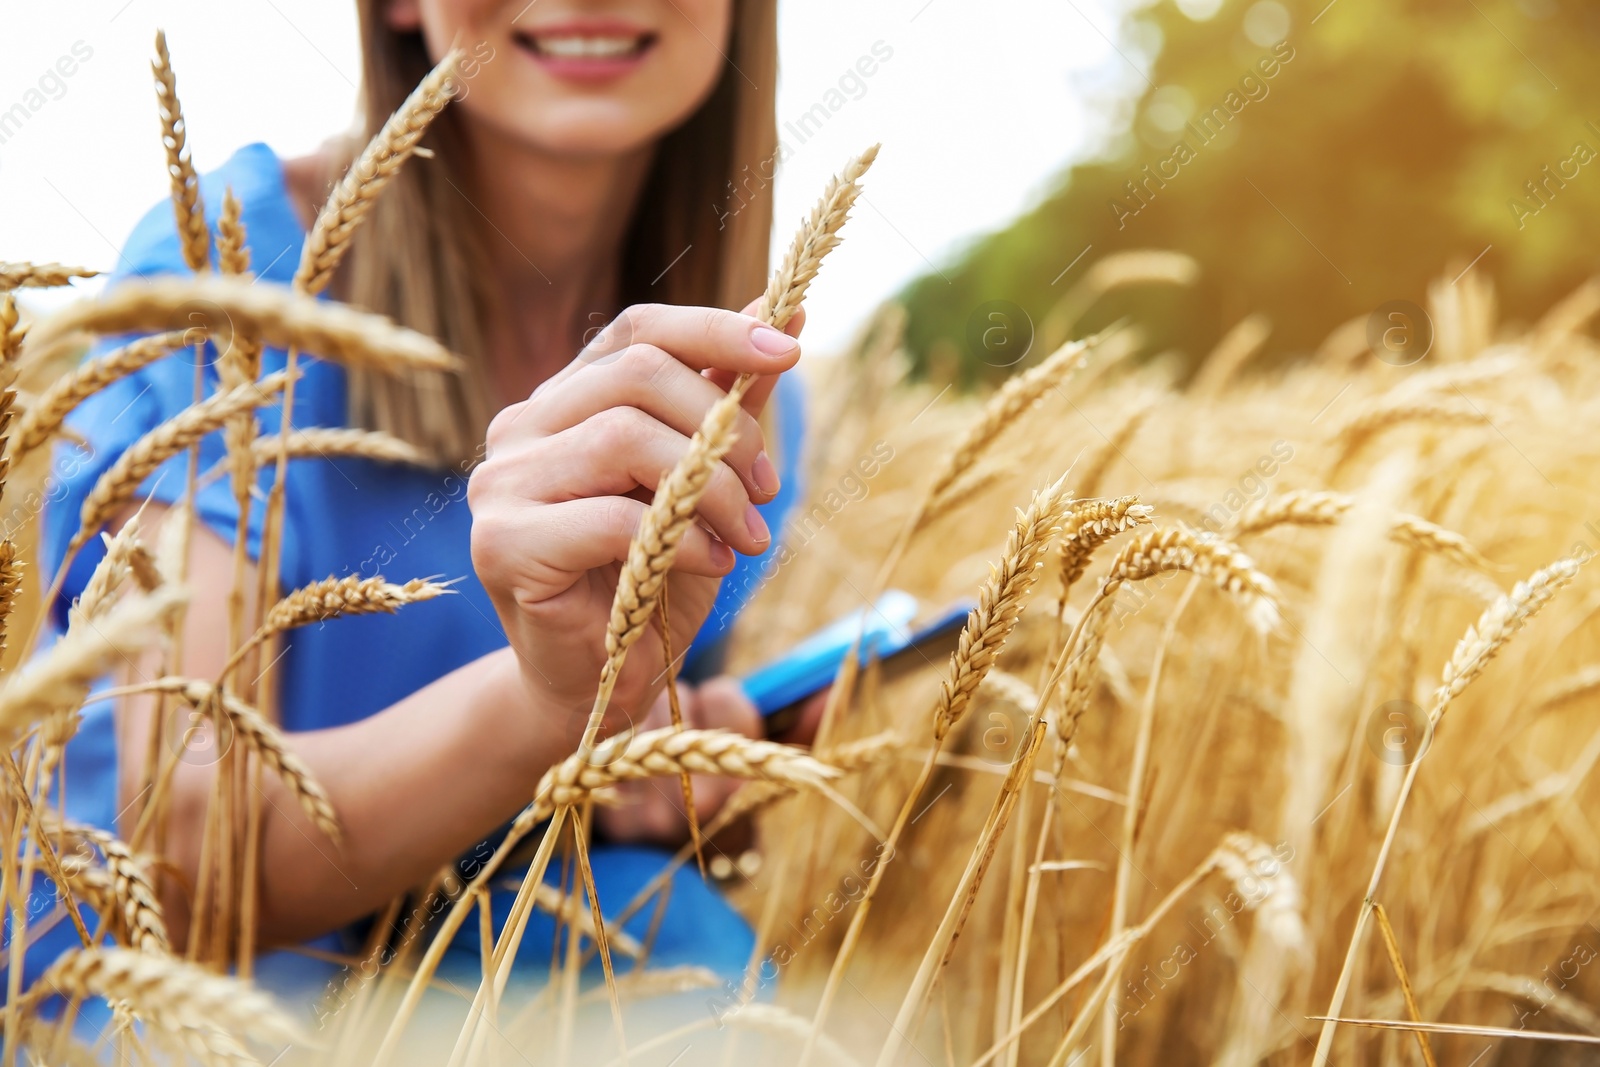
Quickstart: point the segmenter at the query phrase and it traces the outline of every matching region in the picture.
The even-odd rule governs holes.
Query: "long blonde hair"
[[[477,452],[493,412],[482,318],[492,298],[483,283],[482,221],[460,191],[459,161],[464,158],[458,116],[446,107],[423,141],[436,151],[432,159],[415,161],[400,172],[355,240],[335,288],[341,297],[437,338],[465,359],[466,372],[393,378],[349,371],[349,424],[396,434],[445,463],[459,462]],[[776,160],[775,88],[776,72],[776,0],[735,0],[729,59],[711,95],[689,119],[661,141],[622,248],[620,288],[621,305],[649,301],[737,308],[760,293],[764,282],[772,218],[771,181],[737,182],[740,172],[770,171]],[[366,137],[377,131],[432,65],[419,33],[398,33],[385,25],[382,0],[359,0],[364,63],[362,96]],[[662,271],[691,243],[696,251],[662,275]],[[738,184],[738,211],[727,209],[731,185]]]

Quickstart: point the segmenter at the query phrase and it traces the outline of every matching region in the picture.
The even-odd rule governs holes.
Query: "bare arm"
[[[341,846],[329,841],[305,816],[291,793],[268,771],[261,776],[263,822],[259,935],[263,944],[301,941],[370,913],[398,893],[425,880],[527,804],[542,770],[574,750],[582,724],[571,726],[568,716],[541,713],[524,685],[511,648],[506,648],[469,663],[377,714],[351,725],[291,735],[291,745],[329,792],[346,834]],[[208,760],[180,760],[172,780],[167,855],[193,886],[217,768]],[[184,631],[183,672],[191,677],[214,678],[227,658],[225,598],[201,592],[192,602]],[[126,701],[118,723],[124,835],[130,835],[143,803],[137,803],[155,700],[137,696]],[[210,530],[197,524],[190,559],[190,586],[199,592],[226,589],[232,582],[232,550]],[[187,929],[190,902],[184,889],[169,878],[162,899],[173,937],[181,944]],[[147,528],[164,517],[162,510],[150,508]],[[155,677],[155,663],[139,667],[145,678]],[[170,737],[163,758],[179,742]],[[256,587],[253,567],[245,588]],[[428,611],[426,603],[402,610]]]

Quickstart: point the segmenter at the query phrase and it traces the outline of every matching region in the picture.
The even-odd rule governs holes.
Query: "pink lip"
[[[569,81],[592,83],[614,80],[637,70],[648,56],[656,43],[655,36],[648,28],[632,22],[611,18],[579,18],[525,28],[519,27],[513,29],[514,40],[522,52],[552,75]],[[580,57],[554,56],[542,53],[533,46],[534,36],[624,36],[645,38],[643,46],[634,54],[612,57]]]

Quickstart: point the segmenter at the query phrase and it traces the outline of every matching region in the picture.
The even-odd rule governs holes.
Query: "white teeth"
[[[532,39],[537,50],[544,54],[561,58],[613,58],[633,54],[638,48],[642,39],[638,37],[547,35],[534,35]]]

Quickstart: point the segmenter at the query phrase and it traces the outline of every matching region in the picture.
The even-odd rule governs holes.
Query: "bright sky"
[[[880,139],[885,147],[843,249],[830,260],[809,299],[808,348],[821,352],[843,343],[877,303],[910,277],[946,263],[963,243],[1023,211],[1069,159],[1084,153],[1100,134],[1088,94],[1131,87],[1139,77],[1102,34],[1114,36],[1121,0],[781,0],[780,124],[808,111],[875,44],[893,54],[816,135],[797,148],[776,182],[778,253],[830,174],[867,144]],[[11,6],[0,42],[0,113],[17,103],[67,56],[73,73],[52,87],[43,106],[0,146],[0,259],[58,260],[109,269],[136,219],[167,192],[148,64],[155,27],[167,29],[197,165],[204,172],[242,145],[263,140],[288,156],[305,151],[347,125],[354,111],[358,65],[353,2],[340,0],[75,0]]]

